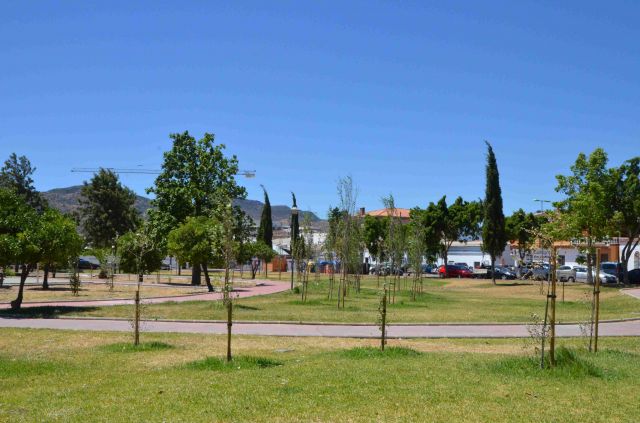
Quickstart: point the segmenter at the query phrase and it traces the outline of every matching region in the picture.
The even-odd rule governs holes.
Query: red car
[[[447,275],[445,275],[445,266],[443,265],[439,267],[438,273],[441,278],[447,277],[458,278],[473,278],[473,273],[468,268],[460,266],[454,265],[446,265],[446,271]]]

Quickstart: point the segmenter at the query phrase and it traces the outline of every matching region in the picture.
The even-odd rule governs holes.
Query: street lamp
[[[291,264],[292,262],[291,271],[291,291],[294,287],[294,269],[295,265],[294,246],[297,240],[297,236],[294,232],[294,220],[296,216],[297,218],[298,212],[298,207],[294,204],[291,209],[291,244],[290,248],[291,254]]]
[[[533,201],[538,202],[540,202],[540,211],[544,212],[544,203],[551,203],[551,201],[549,200],[537,199],[533,199]]]

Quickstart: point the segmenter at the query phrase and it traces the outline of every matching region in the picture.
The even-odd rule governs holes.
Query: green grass
[[[543,314],[546,297],[539,293],[539,284],[527,283],[507,284],[495,286],[484,280],[449,280],[425,279],[424,291],[415,302],[411,300],[407,289],[411,280],[401,282],[402,289],[396,294],[395,302],[388,306],[388,319],[390,323],[442,322],[527,322],[531,320],[531,313]],[[235,300],[234,320],[302,321],[309,322],[360,322],[371,323],[377,320],[379,293],[375,278],[365,278],[360,294],[351,289],[345,303],[345,309],[338,309],[334,292],[333,299],[327,299],[327,280],[311,281],[309,287],[308,302],[302,303],[300,296],[288,291],[276,294]],[[192,302],[155,304],[146,306],[144,317],[150,319],[176,319],[223,320],[227,317],[221,303],[194,301]],[[557,307],[557,319],[561,322],[586,321],[590,313],[589,300],[591,287],[581,284],[566,284],[564,303],[559,287]],[[640,317],[640,301],[624,294],[614,287],[603,287],[601,297],[601,319]],[[131,317],[133,306],[115,306],[90,308],[77,311],[67,309],[61,311],[60,315],[106,317]],[[35,311],[24,311],[28,314]]]
[[[163,342],[156,341],[152,342],[141,343],[136,346],[130,342],[124,343],[119,343],[106,345],[101,348],[105,351],[114,352],[122,352],[126,353],[133,352],[160,351],[175,348],[171,345]]]
[[[223,359],[226,346],[225,337],[188,334],[143,334],[144,343],[165,343],[175,348],[152,348],[130,354],[120,354],[111,347],[129,342],[129,335],[116,333],[11,329],[0,329],[0,421],[14,422],[158,421],[221,422],[308,421],[525,422],[631,422],[640,420],[640,411],[635,394],[640,388],[640,338],[602,338],[600,354],[588,354],[578,339],[562,340],[558,352],[558,368],[540,370],[536,359],[522,348],[523,340],[421,340],[391,341],[384,354],[375,348],[375,340],[298,338],[235,337],[233,341],[234,360],[229,366]]]
[[[185,365],[186,369],[201,370],[221,371],[226,370],[236,370],[258,368],[268,368],[282,365],[282,362],[277,361],[267,358],[261,357],[241,356],[233,358],[231,361],[227,361],[226,358],[216,357],[207,357],[204,359],[190,362]]]

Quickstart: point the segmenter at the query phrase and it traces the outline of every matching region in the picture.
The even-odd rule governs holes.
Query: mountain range
[[[81,185],[62,188],[58,188],[42,192],[42,196],[46,199],[51,207],[55,208],[64,213],[70,213],[76,211],[79,207],[79,199],[82,187]],[[258,224],[265,203],[256,200],[240,199],[235,199],[234,204],[238,206]],[[283,205],[272,205],[272,220],[276,228],[289,225],[291,213],[290,207]],[[143,215],[152,207],[151,199],[136,194],[135,208]],[[314,226],[321,225],[323,221],[311,211],[302,211],[300,220],[301,222],[306,214]]]

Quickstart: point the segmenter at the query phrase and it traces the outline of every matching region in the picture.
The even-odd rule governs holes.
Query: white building
[[[459,242],[453,242],[448,253],[448,259],[449,263],[463,263],[469,266],[476,268],[481,266],[490,264],[491,260],[490,256],[482,251],[482,240],[473,240],[475,241]],[[496,265],[507,266],[513,265],[515,262],[514,258],[510,253],[509,247],[507,246],[500,257],[496,258]],[[443,264],[443,259],[439,258],[437,262],[439,265]]]

